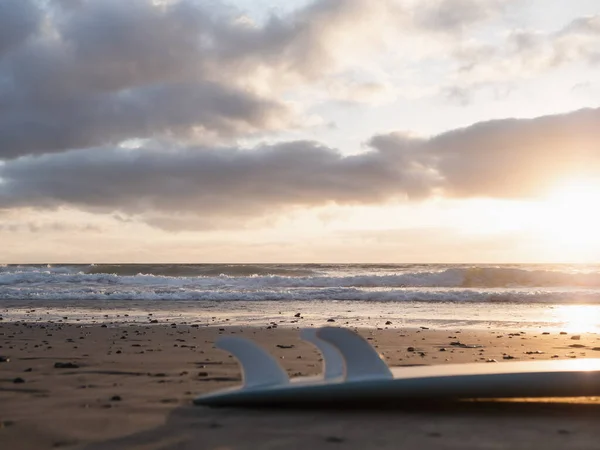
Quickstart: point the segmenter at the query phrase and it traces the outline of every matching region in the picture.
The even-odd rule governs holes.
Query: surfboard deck
[[[217,346],[232,353],[241,362],[244,381],[242,386],[222,390],[197,397],[194,404],[213,406],[241,406],[296,405],[338,403],[379,402],[392,403],[404,400],[429,400],[483,398],[560,397],[600,396],[600,359],[578,359],[543,361],[456,364],[389,368],[369,343],[348,329],[327,327],[319,329],[304,329],[301,334],[302,338],[314,344],[323,355],[324,367],[322,376],[289,378],[275,359],[264,350],[248,339],[236,337],[224,337],[217,342]]]

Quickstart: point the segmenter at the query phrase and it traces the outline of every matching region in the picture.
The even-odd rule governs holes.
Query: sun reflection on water
[[[597,305],[563,305],[561,306],[556,306],[553,310],[553,314],[557,321],[564,324],[564,330],[570,332],[600,332],[600,307]]]

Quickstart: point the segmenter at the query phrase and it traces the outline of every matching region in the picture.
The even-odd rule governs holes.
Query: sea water
[[[103,264],[78,265],[61,264],[57,265],[0,265],[0,308],[3,320],[20,320],[24,319],[78,321],[148,321],[149,313],[164,320],[175,320],[209,324],[320,325],[329,318],[342,325],[383,326],[389,321],[400,326],[535,328],[556,328],[585,331],[600,331],[600,265],[548,265],[336,264]],[[299,312],[303,319],[293,317]]]

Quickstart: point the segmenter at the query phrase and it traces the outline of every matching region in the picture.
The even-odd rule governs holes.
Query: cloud
[[[431,0],[419,2],[414,12],[416,25],[422,28],[438,32],[449,33],[458,33],[464,31],[469,27],[487,21],[500,15],[515,0]]]
[[[90,211],[145,216],[154,223],[173,223],[176,219],[173,214],[191,214],[208,220],[218,217],[260,216],[284,207],[321,205],[333,202],[345,204],[381,202],[395,196],[421,197],[427,195],[429,181],[420,172],[417,177],[412,173],[416,169],[408,158],[393,152],[374,150],[359,155],[345,156],[336,151],[313,142],[299,141],[248,149],[232,148],[145,148],[128,150],[107,148],[82,150],[38,157],[26,157],[11,161],[0,167],[0,208],[36,207],[43,208],[74,207]]]
[[[600,63],[600,15],[576,18],[557,31],[547,32],[525,29],[512,30],[506,34],[504,40],[498,43],[483,43],[477,40],[466,41],[461,45],[455,46],[451,53],[457,64],[454,84],[446,88],[446,91],[465,92],[470,96],[475,91],[520,80],[532,78],[567,65],[581,64],[594,67]]]
[[[0,5],[0,55],[5,54],[0,63],[0,159],[115,144],[130,139],[171,137],[205,143],[210,138],[225,140],[301,125],[292,108],[282,100],[282,92],[276,88],[294,82],[311,82],[336,69],[340,60],[354,58],[361,44],[368,47],[371,39],[377,39],[377,18],[384,17],[390,2],[369,2],[362,0],[320,0],[284,16],[271,15],[263,24],[256,24],[235,9],[193,0],[158,2],[147,0],[98,0],[33,2],[11,0]],[[356,33],[360,33],[360,43],[356,44]]]
[[[285,103],[264,96],[229,81],[227,71],[213,77],[206,67],[206,61],[215,58],[210,42],[221,27],[230,26],[227,18],[219,22],[189,0],[161,6],[145,0],[127,2],[92,0],[64,8],[55,1],[45,10],[37,9],[29,3],[11,2],[2,5],[8,18],[23,18],[24,23],[35,23],[33,16],[45,14],[46,25],[43,31],[21,25],[4,29],[0,25],[2,46],[11,50],[0,63],[0,158],[12,158],[27,154],[36,154],[115,143],[128,139],[176,136],[201,140],[207,136],[230,137],[280,128],[290,124],[291,115]]]
[[[84,148],[114,145],[131,139],[174,138],[193,143],[227,142],[306,125],[301,113],[284,100],[292,89],[304,86],[334,86],[337,97],[380,101],[390,87],[376,80],[350,80],[350,93],[336,85],[339,75],[374,64],[375,55],[384,55],[386,51],[407,51],[415,38],[433,32],[451,33],[493,17],[508,0],[434,0],[423,2],[384,0],[317,0],[284,14],[270,14],[259,24],[234,7],[197,0],[154,1],[150,0],[4,0],[0,8],[0,160]]]
[[[551,184],[565,176],[600,171],[600,156],[597,145],[600,139],[600,109],[584,109],[565,114],[546,116],[530,119],[504,119],[477,123],[471,126],[443,133],[428,139],[407,139],[404,135],[395,133],[374,137],[370,143],[374,148],[385,149],[390,152],[406,152],[408,148],[415,157],[412,164],[423,164],[423,173],[434,172],[440,181],[437,186],[438,192],[449,197],[472,197],[523,198],[544,194]]]
[[[0,5],[0,58],[25,41],[36,32],[40,24],[41,14],[35,5],[32,0],[4,0]]]
[[[278,126],[289,112],[284,106],[274,101],[262,99],[254,95],[208,82],[197,82],[188,84],[157,85],[130,89],[128,91],[101,95],[88,95],[73,99],[63,99],[47,104],[44,100],[27,103],[27,99],[15,98],[10,111],[0,123],[0,157],[13,158],[25,154],[59,152],[67,149],[102,144],[116,144],[127,139],[163,137],[176,137],[182,140],[207,137],[211,133],[221,136],[236,135]]]
[[[104,230],[100,226],[93,224],[80,224],[76,225],[72,224],[67,224],[60,222],[27,222],[19,221],[0,224],[0,233],[60,233],[71,232],[80,233],[101,232]]]
[[[567,173],[598,168],[599,109],[589,109],[556,116],[483,122],[426,139],[395,132],[373,137],[362,154],[348,156],[342,151],[310,141],[283,142],[246,148],[237,143],[305,123],[285,99],[299,97],[305,85],[329,89],[330,97],[347,101],[384,101],[402,91],[385,72],[365,66],[363,57],[384,48],[388,30],[417,36],[442,33],[455,44],[466,29],[501,15],[513,0],[434,0],[419,2],[348,0],[318,0],[284,15],[272,14],[258,24],[235,8],[192,0],[167,1],[139,0],[6,0],[0,4],[0,209],[67,207],[113,215],[172,230],[190,225],[207,228],[296,208],[332,204],[375,204],[400,199],[421,199],[436,195],[452,197],[521,197],[539,194],[553,180]],[[454,54],[465,83],[445,89],[446,98],[463,104],[469,102],[472,89],[575,61],[596,62],[600,21],[596,16],[577,19],[555,33],[511,31],[504,48],[487,45],[460,45]]]
[[[193,227],[210,228],[241,217],[253,218],[282,213],[294,207],[311,207],[332,204],[378,204],[395,200],[417,200],[436,195],[459,198],[475,197],[522,198],[543,194],[553,182],[571,174],[600,171],[600,155],[596,149],[600,138],[600,109],[586,109],[566,114],[527,119],[508,119],[483,122],[428,138],[422,138],[396,133],[375,136],[369,142],[369,150],[360,154],[345,156],[338,151],[310,141],[299,141],[260,146],[250,149],[235,147],[168,147],[156,144],[137,149],[99,148],[15,159],[0,166],[0,209],[66,207],[101,213],[114,213],[168,229],[185,228],[188,221]]]

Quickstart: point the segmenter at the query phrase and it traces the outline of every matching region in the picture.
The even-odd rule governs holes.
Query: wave
[[[95,300],[182,301],[212,301],[216,302],[237,301],[339,301],[386,302],[469,303],[568,304],[600,304],[600,292],[596,291],[505,290],[455,289],[436,290],[424,289],[398,289],[380,290],[349,288],[299,289],[277,290],[231,291],[165,288],[150,289],[113,287],[93,288],[68,288],[49,289],[45,286],[35,286],[28,289],[13,287],[0,290],[0,299],[18,300],[77,301]]]
[[[555,287],[600,288],[600,272],[574,272],[570,270],[538,270],[504,267],[448,267],[437,270],[414,270],[414,266],[405,272],[381,274],[364,271],[358,274],[348,274],[348,270],[334,272],[330,268],[324,273],[322,268],[297,266],[267,265],[125,265],[73,266],[7,266],[0,269],[0,286],[33,285],[42,283],[53,285],[66,283],[76,285],[99,284],[129,286],[134,285],[172,287],[195,289],[253,289],[322,288],[406,288],[419,287],[442,288],[546,288]]]
[[[295,276],[312,276],[315,272],[308,268],[290,267],[282,265],[261,265],[221,264],[217,265],[211,264],[126,264],[122,265],[91,265],[84,273],[96,274],[135,275],[140,274],[161,276],[184,277],[192,277],[231,276],[235,277],[268,275]]]

